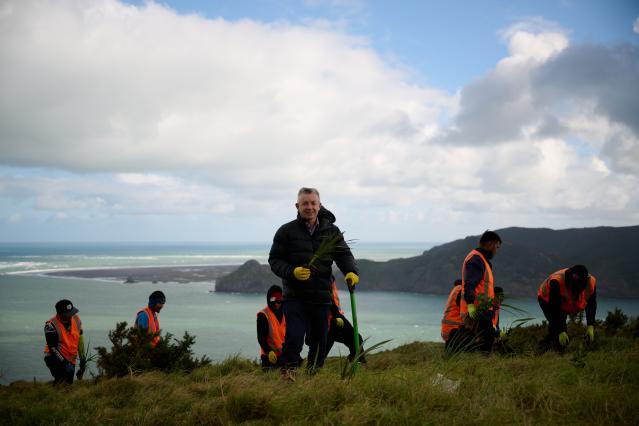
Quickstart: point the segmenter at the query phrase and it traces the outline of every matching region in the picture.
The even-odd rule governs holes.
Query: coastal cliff
[[[509,296],[534,296],[540,283],[551,273],[559,269],[583,263],[597,279],[597,293],[603,297],[639,298],[639,226],[624,227],[604,227],[558,230],[543,228],[525,228],[513,227],[496,230],[503,240],[503,244],[493,262],[496,285],[502,286]],[[462,262],[467,253],[478,245],[479,235],[474,235],[434,247],[418,256],[380,262],[358,259],[361,279],[360,291],[395,291],[440,294],[448,294],[453,281],[460,278]],[[249,261],[238,269],[218,280],[217,291],[238,292],[264,292],[270,285],[280,283],[279,279],[271,273],[268,265],[260,265],[255,261]],[[357,247],[353,246],[353,251],[357,256]]]

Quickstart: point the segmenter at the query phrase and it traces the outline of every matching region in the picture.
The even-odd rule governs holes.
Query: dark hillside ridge
[[[510,296],[535,296],[539,284],[551,273],[559,269],[577,264],[584,264],[597,279],[598,294],[605,297],[639,297],[639,226],[624,227],[605,227],[557,230],[542,228],[526,228],[514,227],[496,230],[504,242],[493,262],[496,285],[502,286]],[[440,294],[448,294],[453,281],[461,277],[461,265],[466,254],[478,245],[479,235],[474,235],[435,247],[416,257],[379,262],[364,260],[359,261],[362,283],[361,290],[400,291]]]
[[[604,227],[558,230],[543,228],[529,228],[513,227],[496,230],[503,240],[503,244],[493,262],[496,285],[502,286],[509,296],[535,296],[539,284],[551,273],[559,269],[583,263],[597,279],[597,293],[604,297],[627,298],[639,298],[639,226],[623,227]],[[469,251],[477,246],[480,235],[474,235],[434,247],[418,256],[381,262],[358,260],[361,280],[358,291],[398,291],[437,294],[448,294],[454,280],[460,278],[462,261]],[[249,261],[236,271],[218,280],[216,291],[239,292],[266,292],[269,286],[281,282],[266,265],[260,265],[255,261]],[[352,249],[357,255],[357,246]],[[341,275],[336,270],[336,274],[341,280]]]

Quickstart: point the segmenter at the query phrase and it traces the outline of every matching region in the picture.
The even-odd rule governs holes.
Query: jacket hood
[[[320,221],[325,220],[332,224],[336,221],[334,214],[327,209],[322,206],[321,205],[318,215],[318,217]]]

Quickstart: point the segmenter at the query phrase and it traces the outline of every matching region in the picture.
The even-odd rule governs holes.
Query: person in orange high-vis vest
[[[54,379],[54,384],[66,383],[71,384],[73,381],[78,352],[78,348],[83,344],[82,339],[82,324],[80,318],[77,314],[79,311],[70,300],[64,299],[57,302],[55,306],[56,310],[56,315],[46,322],[44,329],[46,342],[44,352],[44,360]]]
[[[446,304],[441,322],[441,334],[442,338],[445,342],[445,347],[449,346],[450,342],[455,340],[456,335],[463,323],[460,312],[462,281],[460,280],[456,280],[450,293]]]
[[[596,294],[596,278],[588,273],[587,269],[583,264],[556,271],[540,284],[538,291],[538,302],[548,322],[548,334],[539,344],[539,349],[543,351],[551,348],[562,350],[569,342],[566,321],[568,315],[575,315],[585,309],[587,322],[586,335],[587,340],[591,342],[594,340],[594,328],[597,305]]]
[[[486,231],[480,238],[479,247],[471,250],[465,258],[462,267],[462,284],[460,306],[460,316],[466,321],[473,321],[476,325],[474,340],[478,345],[477,349],[487,353],[492,350],[495,335],[493,326],[494,310],[492,303],[494,296],[494,281],[491,260],[501,245],[501,239],[498,234],[493,231]]]
[[[148,330],[148,333],[154,335],[150,344],[152,348],[156,347],[160,340],[160,324],[158,315],[166,303],[166,297],[162,291],[154,291],[149,297],[148,305],[137,312],[135,322],[135,326],[139,328]]]
[[[334,279],[331,285],[332,301],[328,321],[328,332],[326,348],[326,355],[327,357],[335,342],[343,343],[349,350],[348,360],[354,359],[356,350],[354,339],[354,330],[352,325],[344,315],[343,309],[342,311],[337,286]],[[364,352],[362,335],[359,334],[360,353]],[[358,360],[362,363],[366,363],[366,358],[362,354]]]
[[[267,292],[267,306],[257,313],[257,337],[260,348],[260,357],[263,370],[278,368],[280,365],[279,359],[282,353],[282,348],[285,336],[286,328],[286,321],[283,315],[282,302],[283,304],[283,295],[282,288],[277,285],[272,285]]]

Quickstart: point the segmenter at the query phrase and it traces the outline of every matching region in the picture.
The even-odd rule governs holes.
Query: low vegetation
[[[8,424],[206,424],[221,425],[242,423],[259,425],[274,424],[450,424],[455,425],[526,424],[636,424],[639,401],[639,343],[637,339],[638,321],[615,311],[597,325],[597,339],[588,346],[580,337],[585,330],[577,319],[570,324],[571,343],[564,354],[553,352],[538,353],[536,343],[545,333],[544,327],[537,325],[512,329],[500,352],[487,357],[477,353],[460,353],[444,357],[442,343],[416,342],[386,351],[367,355],[367,363],[353,375],[342,376],[345,359],[331,358],[324,369],[312,376],[299,371],[294,382],[280,379],[279,372],[263,373],[255,361],[233,356],[221,362],[197,368],[189,373],[155,371],[115,378],[100,377],[75,383],[70,387],[57,388],[47,383],[16,382],[0,389],[0,418]]]

